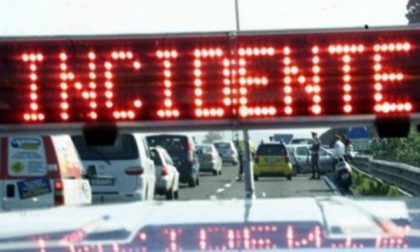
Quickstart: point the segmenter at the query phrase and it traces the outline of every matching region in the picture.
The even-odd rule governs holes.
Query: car
[[[310,138],[293,138],[290,142],[289,144],[292,145],[296,145],[305,144],[309,145],[312,144],[313,140]]]
[[[92,193],[88,180],[83,178],[83,166],[75,147],[72,142],[69,135],[44,135],[42,136],[16,136],[2,137],[0,147],[1,151],[0,160],[0,193],[2,200],[0,204],[0,209],[7,210],[14,210],[69,205],[80,205],[91,204],[92,200]]]
[[[258,180],[261,176],[285,176],[288,180],[292,180],[292,166],[289,159],[286,147],[284,144],[271,142],[269,143],[264,143],[259,145],[257,150],[255,159],[254,164],[254,180]]]
[[[160,146],[166,150],[172,159],[180,175],[180,179],[179,179],[181,183],[188,183],[188,187],[194,187],[199,185],[199,162],[194,150],[194,144],[190,136],[184,135],[179,135],[175,134],[167,135],[163,134],[161,135],[151,135],[146,137],[147,142],[150,147]]]
[[[200,165],[200,171],[209,171],[213,173],[213,175],[221,175],[222,173],[222,160],[213,144],[201,144],[196,146],[196,151]]]
[[[236,165],[239,163],[238,158],[238,152],[236,148],[234,143],[231,141],[218,140],[220,141],[214,141],[213,144],[216,148],[221,158],[224,163],[230,163],[234,165]]]
[[[179,173],[173,163],[173,161],[169,155],[166,150],[161,147],[151,147],[150,150],[151,157],[155,164],[156,185],[155,190],[156,194],[165,195],[167,200],[178,199],[179,197]]]
[[[154,198],[155,183],[155,167],[145,140],[141,135],[132,133],[118,135],[113,145],[88,145],[83,136],[79,135],[72,136],[73,141],[77,149],[82,160],[86,175],[89,180],[93,193],[93,199],[94,203],[106,203],[151,200]]]
[[[287,149],[289,153],[290,161],[292,163],[293,171],[296,173],[306,173],[311,171],[311,155],[310,150],[311,146],[306,144],[301,144],[297,145],[287,145]],[[331,151],[321,146],[319,153],[319,162],[320,168],[322,173],[324,173],[332,171],[332,156]]]

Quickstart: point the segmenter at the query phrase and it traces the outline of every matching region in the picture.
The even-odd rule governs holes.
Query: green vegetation
[[[395,197],[404,196],[396,186],[391,185],[384,182],[382,183],[373,179],[366,175],[356,171],[357,170],[353,170],[352,176],[353,180],[352,189],[358,192],[364,196],[388,196]]]
[[[372,142],[371,147],[372,152],[375,159],[379,159],[397,162],[401,162],[409,164],[420,167],[420,135],[415,128],[411,128],[408,138],[393,138],[376,140]]]

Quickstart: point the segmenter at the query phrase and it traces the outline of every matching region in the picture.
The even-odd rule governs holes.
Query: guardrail
[[[396,162],[391,162],[382,160],[378,160],[374,159],[370,156],[366,156],[358,155],[353,160],[353,165],[362,170],[377,177],[406,191],[416,196],[420,195],[420,168],[405,164]]]

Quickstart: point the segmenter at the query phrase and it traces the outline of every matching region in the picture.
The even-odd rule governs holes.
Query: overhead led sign
[[[348,30],[311,33],[264,33],[242,34],[233,37],[225,34],[141,37],[117,37],[6,39],[0,41],[0,123],[40,123],[186,120],[278,118],[300,116],[310,117],[385,114],[405,115],[420,112],[419,76],[420,68],[420,29],[395,29],[394,30],[360,31]]]

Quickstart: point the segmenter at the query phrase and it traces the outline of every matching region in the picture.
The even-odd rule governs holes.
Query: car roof
[[[309,147],[312,145],[306,144],[289,144],[285,146],[289,147]]]
[[[277,142],[266,142],[268,143],[263,143],[258,146],[269,145],[282,145],[287,146],[283,143]]]
[[[210,144],[197,144],[196,147],[202,147],[200,146],[205,147],[214,147],[214,145]]]
[[[150,135],[146,136],[146,138],[159,137],[175,137],[186,138],[190,138],[189,136],[180,134],[152,134],[154,135]]]
[[[166,151],[162,146],[153,146],[155,147],[150,147],[151,150]]]

